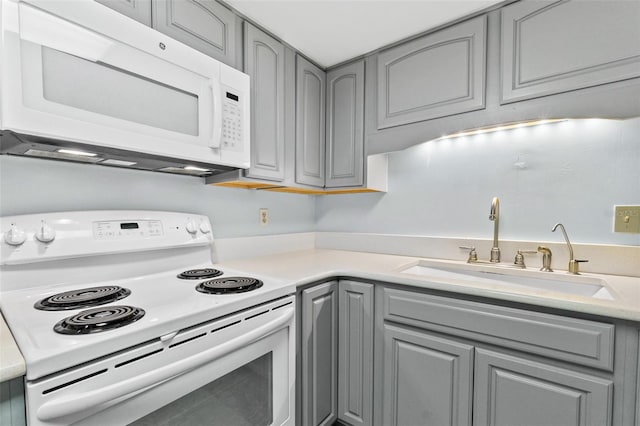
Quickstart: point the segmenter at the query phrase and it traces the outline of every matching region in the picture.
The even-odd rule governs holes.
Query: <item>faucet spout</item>
[[[491,206],[489,217],[489,220],[493,221],[494,223],[493,248],[492,246],[491,253],[490,262],[495,263],[500,263],[500,250],[498,246],[499,219],[499,201],[498,197],[494,197],[492,201]]]

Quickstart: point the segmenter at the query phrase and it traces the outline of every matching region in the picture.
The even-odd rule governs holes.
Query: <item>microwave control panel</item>
[[[229,89],[223,90],[222,111],[222,133],[221,148],[226,150],[239,151],[243,151],[243,135],[242,108],[241,95]]]
[[[132,239],[141,238],[158,237],[163,235],[163,229],[161,221],[157,220],[144,220],[140,221],[105,221],[93,222],[93,233],[94,239],[101,240],[111,240]]]

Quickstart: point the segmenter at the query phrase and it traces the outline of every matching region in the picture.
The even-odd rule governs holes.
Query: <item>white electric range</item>
[[[213,240],[209,218],[192,214],[146,211],[84,211],[0,217],[0,229],[4,232],[0,256],[0,308],[26,361],[26,392],[28,423],[36,425],[95,424],[199,424],[197,419],[212,418],[207,424],[284,425],[294,422],[295,335],[294,328],[295,301],[292,287],[279,279],[223,268],[212,263]]]

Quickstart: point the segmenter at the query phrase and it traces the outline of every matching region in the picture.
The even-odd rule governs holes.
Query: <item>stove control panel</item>
[[[93,222],[93,233],[94,239],[101,240],[112,240],[133,239],[159,237],[163,235],[163,231],[162,222],[158,220],[143,220],[141,221],[105,221]]]

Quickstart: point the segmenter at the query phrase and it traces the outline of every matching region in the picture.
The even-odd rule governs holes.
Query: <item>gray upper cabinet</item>
[[[340,280],[339,285],[339,301],[338,386],[338,419],[353,426],[372,426],[373,402],[373,359],[374,305],[373,301],[374,289],[372,284]]]
[[[380,424],[387,426],[406,425],[471,425],[471,415],[473,384],[473,347],[468,345],[425,333],[384,324],[384,381],[382,385],[383,398],[382,402],[383,417]]]
[[[241,35],[241,20],[230,10],[213,0],[154,0],[153,7],[153,27],[159,31],[231,66],[237,66],[237,52],[240,47],[239,42]]]
[[[506,103],[573,90],[640,76],[640,1],[596,1],[574,0],[575,1],[517,2],[502,9],[501,48],[502,103]]]
[[[483,349],[476,349],[475,379],[474,424],[478,426],[549,425],[602,426],[611,425],[612,415],[613,382],[608,380]]]
[[[326,77],[325,72],[298,54],[296,61],[296,175],[296,182],[300,184],[323,187],[325,183],[325,107]]]
[[[381,52],[378,57],[377,82],[377,128],[381,129],[484,108],[485,104],[486,28],[486,16],[481,16]]]
[[[326,153],[326,175],[325,186],[329,188],[337,187],[360,186],[364,183],[364,94],[364,59],[330,71],[327,75],[327,108]]]
[[[251,78],[251,166],[247,173],[248,177],[279,181],[285,178],[285,71],[285,48],[281,43],[250,24],[245,22],[245,71]]]
[[[131,18],[148,26],[151,26],[151,0],[95,0]]]
[[[329,282],[302,291],[301,349],[302,393],[302,425],[308,426],[331,425],[337,418],[337,384],[338,322],[338,291],[336,282]]]

